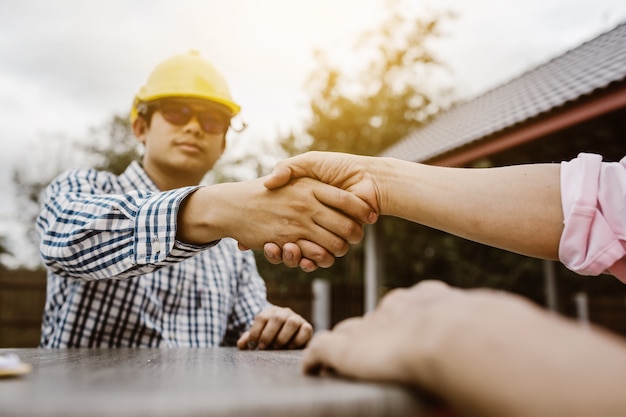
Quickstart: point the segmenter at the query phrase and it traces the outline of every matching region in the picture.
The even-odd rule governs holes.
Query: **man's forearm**
[[[525,165],[497,168],[473,169],[445,168],[382,158],[373,160],[374,173],[381,193],[381,213],[400,217],[482,243],[530,256],[557,260],[558,256],[558,247],[563,225],[563,217],[560,198],[559,164]]]
[[[456,328],[448,327],[447,336],[440,339],[443,343],[436,347],[429,368],[431,378],[428,387],[455,405],[456,409],[466,411],[468,415],[522,417],[533,417],[565,415],[573,417],[583,417],[591,415],[621,416],[626,408],[626,399],[621,392],[626,381],[626,342],[599,329],[586,329],[574,322],[548,313],[522,300],[515,301],[487,295],[466,319],[453,322]]]
[[[180,205],[177,221],[177,239],[183,242],[200,245],[208,243],[229,236],[227,224],[228,214],[233,212],[221,208],[222,200],[219,195],[227,192],[228,184],[219,184],[208,187],[203,187],[190,194]]]
[[[349,192],[309,178],[301,178],[288,186],[273,190],[269,190],[264,187],[261,179],[234,183],[227,183],[203,187],[194,192],[182,203],[178,216],[177,238],[188,243],[202,244],[225,237],[235,238],[243,246],[253,249],[261,249],[266,242],[276,242],[282,245],[302,239],[315,242],[335,256],[342,256],[347,252],[349,243],[359,243],[363,237],[363,226],[356,218],[366,218],[371,209],[365,202]],[[345,214],[333,209],[336,205],[345,205],[351,212]]]

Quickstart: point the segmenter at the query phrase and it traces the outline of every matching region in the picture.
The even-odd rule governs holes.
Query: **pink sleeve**
[[[604,273],[611,273],[626,284],[626,156],[618,163],[603,163],[600,155],[580,153],[577,158],[561,164],[561,193],[564,221],[564,228],[559,247],[559,259],[569,269],[583,275],[598,275]]]

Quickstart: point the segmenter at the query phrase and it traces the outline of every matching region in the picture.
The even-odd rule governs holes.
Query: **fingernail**
[[[288,251],[286,251],[285,256],[286,259],[288,260],[292,260],[293,258],[292,253]]]
[[[256,342],[250,341],[248,343],[248,349],[252,350],[256,349]]]
[[[375,212],[371,212],[368,217],[368,222],[372,223],[372,224],[376,222],[378,217],[376,213]]]
[[[274,257],[274,256],[272,252],[266,251],[265,250],[264,254],[267,259],[272,259],[273,261]]]
[[[261,342],[258,346],[259,349],[262,350],[266,348],[266,345],[262,343]]]

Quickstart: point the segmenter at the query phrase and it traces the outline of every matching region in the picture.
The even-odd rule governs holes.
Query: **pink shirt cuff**
[[[561,193],[564,221],[564,228],[560,243],[559,252],[560,261],[568,268],[582,275],[598,275],[604,273],[611,273],[626,284],[626,156],[618,163],[603,163],[600,155],[580,154],[577,158],[561,164]]]

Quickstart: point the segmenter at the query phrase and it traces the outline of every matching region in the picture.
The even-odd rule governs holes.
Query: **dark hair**
[[[142,101],[138,103],[136,107],[137,109],[137,113],[138,117],[144,119],[146,123],[148,128],[150,127],[152,117],[154,113],[156,108],[149,102]]]

